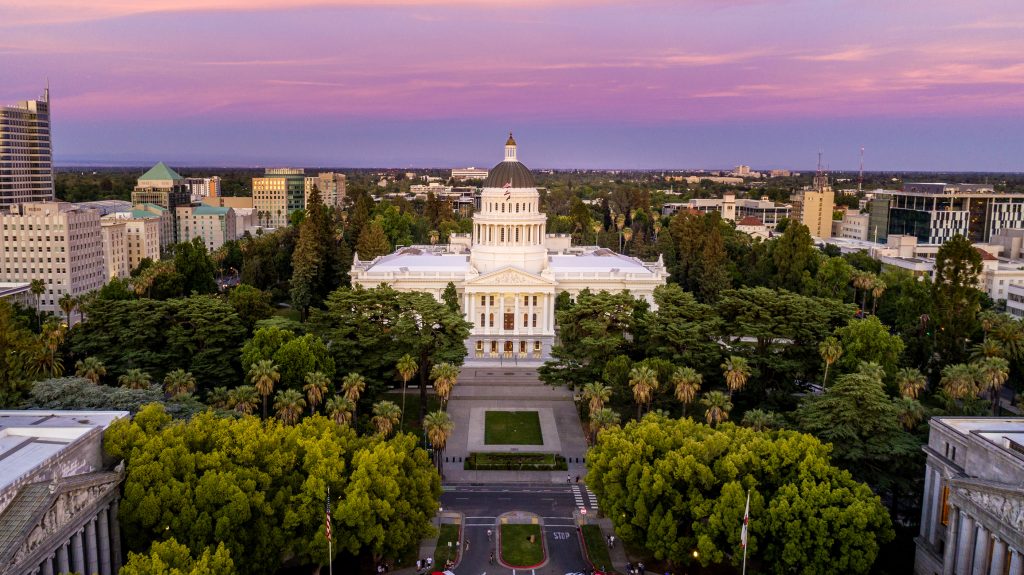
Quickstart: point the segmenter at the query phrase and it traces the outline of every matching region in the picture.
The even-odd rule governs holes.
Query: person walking
[[[571,484],[572,480],[571,475],[569,474],[567,474],[567,484]]]
[[[576,475],[575,479],[575,483],[578,484],[579,484],[580,480],[580,476],[578,475]]]
[[[492,566],[494,564],[495,560],[495,556],[494,551],[491,551],[490,554],[489,558],[489,562]]]
[[[492,531],[491,529],[487,529],[487,533],[486,531],[488,541],[491,541],[492,535]]]

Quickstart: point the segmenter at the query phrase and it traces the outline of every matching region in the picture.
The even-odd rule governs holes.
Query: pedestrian
[[[487,533],[487,537],[488,541],[490,541],[492,536],[492,530],[490,529],[488,529],[486,533]]]
[[[638,565],[638,571],[641,575],[645,574],[645,567],[643,562],[639,562]]]
[[[575,480],[576,484],[579,484],[580,480],[580,476],[578,475],[576,475]]]
[[[464,548],[466,552],[468,552],[470,547],[470,543],[468,539],[466,539]]]
[[[416,562],[416,569],[418,573],[422,568],[423,561],[421,559],[417,559]]]
[[[606,539],[609,549],[612,548],[612,540],[611,536],[607,536]]]
[[[610,542],[611,546],[614,546],[615,542],[615,538],[616,539],[614,535],[611,535],[610,538]]]
[[[567,484],[571,484],[572,479],[570,474],[567,474]]]
[[[493,565],[495,560],[495,556],[493,551],[491,551],[490,554],[489,558],[489,562],[492,566]]]

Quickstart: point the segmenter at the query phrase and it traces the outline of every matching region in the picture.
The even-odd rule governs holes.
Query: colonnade
[[[96,514],[76,530],[69,537],[32,569],[24,572],[27,575],[61,575],[67,573],[76,572],[81,574],[116,575],[121,567],[121,555],[119,526],[117,518],[119,502],[115,499],[100,508]]]
[[[1020,550],[1010,547],[996,535],[990,532],[982,523],[962,509],[954,505],[950,505],[946,534],[946,542],[943,561],[943,575],[1024,575],[1024,556]]]
[[[511,246],[530,246],[543,244],[544,238],[544,224],[486,224],[476,223],[474,245]]]

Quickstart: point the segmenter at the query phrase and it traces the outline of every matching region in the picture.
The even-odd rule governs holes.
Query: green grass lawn
[[[458,549],[456,546],[459,536],[459,526],[455,524],[442,524],[440,528],[438,541],[433,557],[436,570],[442,570],[446,562],[450,558],[454,561],[458,555]],[[452,546],[447,546],[450,541]]]
[[[415,387],[410,387],[406,393],[406,408],[403,414],[404,430],[407,432],[413,432],[421,435],[422,428],[418,419],[419,418],[420,400],[419,389]],[[440,402],[436,395],[430,390],[428,390],[427,399],[427,413],[440,409]],[[383,398],[392,401],[401,408],[402,404],[402,395],[400,390],[388,392]]]
[[[485,444],[504,445],[539,445],[543,444],[538,412],[534,411],[486,411],[485,416]]]
[[[527,567],[535,565],[543,561],[544,557],[542,545],[542,537],[539,525],[533,524],[502,524],[501,529],[501,558],[506,564],[516,567]],[[534,543],[530,543],[528,538],[532,535],[536,537]]]
[[[543,453],[507,453],[473,452],[466,459],[463,469],[472,470],[566,470],[567,464],[564,458],[557,454]]]
[[[583,539],[590,559],[596,569],[602,569],[602,567],[612,568],[612,563],[608,551],[607,542],[598,525],[584,525],[582,528]]]

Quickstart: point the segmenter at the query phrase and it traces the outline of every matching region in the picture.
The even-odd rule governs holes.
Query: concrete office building
[[[77,208],[66,202],[39,202],[13,205],[10,213],[0,213],[0,237],[2,244],[0,255],[0,280],[11,282],[29,282],[37,278],[45,283],[46,289],[39,302],[40,310],[62,314],[57,301],[65,294],[76,296],[100,288],[107,280],[99,213],[94,210]]]
[[[125,222],[127,264],[130,271],[135,268],[147,257],[153,261],[159,261],[161,254],[161,216],[145,210],[132,210],[127,212],[120,212],[106,216],[103,219],[114,219]]]
[[[233,208],[218,207],[201,204],[197,206],[181,206],[177,208],[178,236],[182,242],[188,242],[197,237],[202,239],[208,251],[212,251],[219,248],[226,242],[237,238],[236,229],[236,217]]]
[[[916,539],[915,574],[920,575],[1024,575],[1024,422],[1024,418],[1005,418],[935,417],[930,420],[929,442],[924,449],[926,454],[925,486],[919,535]]]
[[[469,168],[456,169],[452,169],[451,173],[451,177],[456,180],[481,179],[487,179],[489,171],[485,169],[480,169],[473,167],[467,167]]]
[[[798,191],[791,196],[792,210],[792,219],[802,223],[808,227],[811,236],[822,239],[832,238],[832,228],[834,204],[834,192],[828,180],[828,176],[819,170],[815,177],[812,189]]]
[[[261,220],[269,226],[274,228],[288,226],[290,214],[305,208],[305,198],[306,178],[302,169],[284,168],[266,169],[264,177],[252,178],[253,196],[253,204]]]
[[[192,203],[197,203],[208,197],[217,197],[221,195],[221,178],[217,176],[205,178],[186,178],[186,183],[189,188]]]
[[[165,225],[165,232],[169,234],[164,239],[164,249],[178,242],[176,222],[174,220],[176,207],[191,204],[191,194],[187,181],[181,176],[162,162],[160,162],[138,179],[137,185],[131,195],[132,203],[137,206],[150,204],[161,207],[169,213],[171,219],[170,223]]]
[[[315,185],[319,191],[324,205],[341,209],[346,195],[346,175],[334,172],[320,172],[316,177],[305,177],[304,194],[304,204],[308,204],[310,193]]]
[[[888,190],[876,192],[870,206],[871,220],[869,226],[871,235],[877,230],[878,241],[884,241],[888,234],[913,235],[922,244],[940,245],[958,234],[965,236],[973,243],[985,243],[1002,230],[1024,228],[1024,194],[997,192],[987,184],[906,183],[901,190]]]
[[[776,225],[781,219],[790,217],[792,207],[787,204],[777,204],[764,197],[760,199],[736,198],[734,194],[724,194],[723,198],[692,199],[684,203],[667,203],[662,206],[662,216],[673,216],[681,210],[687,210],[705,213],[716,211],[720,213],[725,220],[734,221],[742,220],[746,218],[755,218],[765,225],[770,231],[775,229]]]
[[[101,221],[101,231],[105,264],[108,278],[121,278],[128,277],[130,270],[128,266],[128,244],[127,221],[103,217]]]
[[[52,164],[52,152],[49,92],[48,87],[40,100],[29,100],[7,106],[0,106],[0,211],[7,211],[11,205],[27,202],[44,202],[54,200],[54,184]]]
[[[0,573],[7,575],[50,575],[74,572],[83,574],[114,575],[121,569],[122,555],[118,517],[119,488],[124,478],[124,469],[105,458],[102,448],[103,434],[113,421],[130,416],[126,411],[0,411],[0,508]]]

